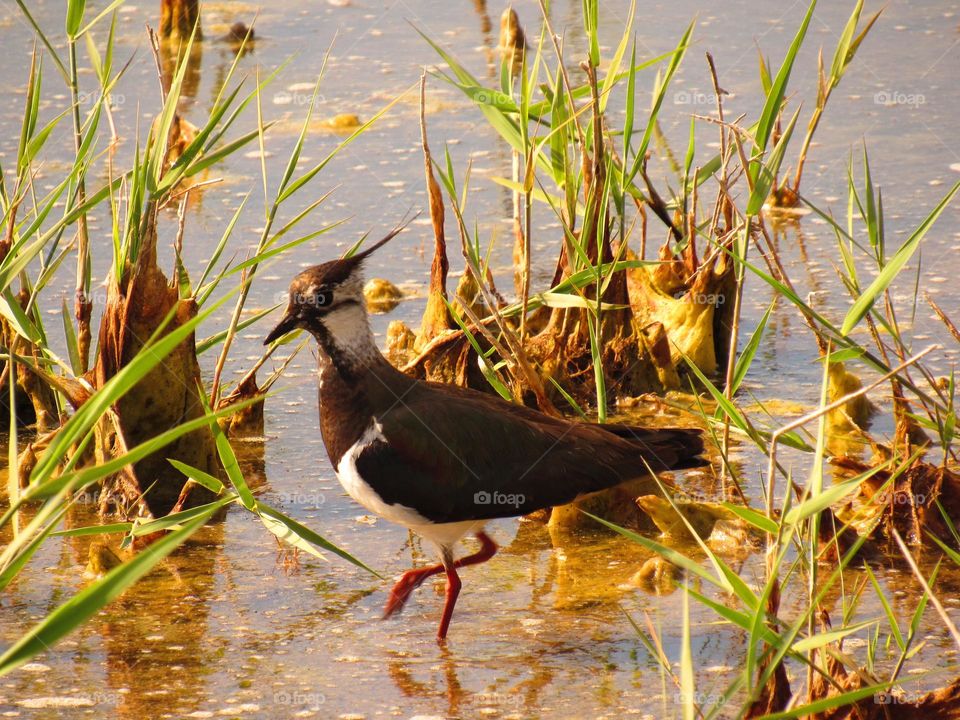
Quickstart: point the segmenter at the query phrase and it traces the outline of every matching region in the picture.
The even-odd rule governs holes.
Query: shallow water
[[[643,627],[647,618],[663,635],[667,656],[679,660],[681,594],[656,595],[631,581],[648,554],[628,541],[591,531],[554,536],[536,522],[498,521],[489,527],[503,551],[491,562],[463,572],[464,587],[445,651],[433,639],[442,601],[439,586],[423,585],[399,619],[378,620],[390,584],[342,562],[290,556],[249,514],[232,510],[79,632],[0,683],[0,713],[31,718],[253,717],[675,717],[681,712],[674,690],[638,639],[625,613]],[[883,185],[889,244],[904,239],[960,175],[955,139],[958,102],[952,75],[960,55],[960,2],[891,2],[833,98],[810,156],[803,189],[814,201],[844,213],[848,148],[867,138],[874,180]],[[256,50],[241,61],[241,71],[272,70],[292,53],[296,56],[263,97],[264,118],[280,120],[267,142],[269,180],[275,185],[292,146],[327,45],[339,33],[321,90],[320,118],[351,111],[364,119],[418,81],[421,66],[437,59],[406,20],[447,46],[479,76],[494,80],[491,56],[501,5],[472,2],[298,3],[282,0],[260,9]],[[320,443],[312,355],[297,357],[268,406],[265,442],[249,447],[248,478],[263,496],[391,578],[433,557],[403,529],[370,518],[342,493]],[[344,226],[261,270],[249,307],[270,307],[298,268],[336,256],[369,229],[375,237],[425,200],[415,93],[410,94],[325,170],[285,217],[336,185],[332,198],[316,213],[316,225],[348,218]],[[755,40],[776,63],[805,11],[801,2],[771,16],[770,4],[754,0],[716,4],[682,0],[643,5],[637,26],[639,55],[651,56],[671,49],[691,16],[699,14],[696,40],[660,117],[675,152],[683,152],[690,112],[709,113],[713,105],[703,51],[714,54],[731,115],[759,111]],[[510,197],[488,178],[509,173],[509,156],[475,110],[453,91],[431,77],[428,122],[434,154],[448,144],[460,178],[470,158],[474,165],[468,217],[478,216],[482,235],[499,239],[493,257],[502,289],[509,288]],[[240,256],[254,248],[263,219],[260,161],[254,153],[235,157],[206,179],[225,178],[191,203],[184,249],[188,269],[198,272],[243,195],[252,194],[230,246]],[[84,584],[87,540],[49,542],[0,601],[0,636],[7,643]],[[815,345],[798,315],[780,305],[746,384],[757,397],[813,406],[820,384]],[[156,76],[141,30],[156,10],[153,0],[127,4],[120,16],[118,56],[137,55],[115,95],[118,130],[127,139],[156,112]],[[848,305],[833,275],[834,237],[825,224],[809,215],[778,238],[785,262],[801,293],[815,292],[819,308],[838,318]],[[415,323],[422,312],[432,244],[426,219],[369,262],[371,273],[421,291],[391,314],[373,319],[381,337],[390,318]],[[0,162],[15,155],[25,62],[33,42],[14,5],[0,5],[1,70]],[[722,690],[740,665],[746,639],[692,603],[693,645],[701,701]],[[960,208],[949,208],[924,243],[921,288],[956,317],[960,296],[954,277],[960,255]],[[830,56],[849,3],[825,3],[818,9],[790,87],[811,106],[818,44]],[[195,119],[208,109],[231,58],[226,47],[207,41],[188,116]],[[931,670],[955,665],[955,651],[929,609],[921,633],[928,641],[909,667]],[[917,350],[936,340],[945,344],[937,370],[947,372],[958,352],[924,304],[911,327]],[[901,617],[910,617],[918,596],[913,581],[892,565],[875,569]],[[203,20],[211,38],[232,20],[253,18],[253,3],[209,3]],[[565,32],[571,58],[584,45],[576,19],[580,2],[553,2],[553,23]],[[227,370],[240,376],[257,356],[267,321],[242,334]],[[533,222],[543,243],[537,283],[548,282],[555,234],[546,209]],[[602,35],[610,46],[618,41],[627,2],[604,2]],[[307,168],[331,150],[340,136],[318,131],[310,134],[300,166]],[[755,281],[745,297],[745,329],[750,331],[773,294]],[[761,578],[760,556],[744,549],[727,558],[750,582]],[[744,447],[735,453],[757,498],[762,459]],[[939,580],[942,598],[955,614],[960,573],[945,566]],[[30,4],[44,27],[61,28],[61,3]],[[877,618],[883,612],[868,590],[858,618]],[[904,685],[917,691],[944,683],[942,671]],[[517,7],[530,37],[537,14],[535,2]],[[700,154],[711,152],[716,135],[702,127]],[[686,480],[708,496],[718,491],[707,478]],[[66,93],[44,109],[51,116],[66,108]],[[200,335],[213,333],[227,322],[223,312]],[[72,281],[65,265],[62,295],[69,298]],[[785,596],[784,616],[804,602]],[[846,587],[864,580],[862,570],[851,570]],[[98,254],[97,279],[106,272],[106,253]],[[91,522],[82,506],[69,524]],[[52,89],[60,81],[50,69],[45,81]],[[863,636],[846,646],[862,654]],[[61,301],[49,293],[51,317]],[[67,160],[70,140],[58,136]],[[249,113],[236,130],[252,127]]]

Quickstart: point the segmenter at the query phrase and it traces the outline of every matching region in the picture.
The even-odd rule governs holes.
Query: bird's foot
[[[385,607],[383,618],[387,618],[402,610],[413,591],[423,583],[427,578],[437,574],[443,570],[443,565],[436,565],[405,572],[392,589]]]

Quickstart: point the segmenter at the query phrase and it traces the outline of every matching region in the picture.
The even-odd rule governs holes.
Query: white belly
[[[379,440],[383,440],[382,427],[375,420],[352,447],[342,456],[336,469],[338,480],[351,498],[371,512],[387,520],[410,529],[443,548],[450,548],[465,535],[483,527],[484,521],[473,520],[445,523],[433,523],[412,508],[399,504],[387,504],[381,497],[359,474],[356,463],[360,454],[366,447]]]

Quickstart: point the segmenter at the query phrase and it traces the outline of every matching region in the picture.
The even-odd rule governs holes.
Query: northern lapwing
[[[524,515],[537,510],[571,502],[578,497],[659,471],[702,465],[703,441],[699,430],[665,428],[649,429],[612,424],[599,425],[554,418],[489,393],[413,379],[393,367],[382,355],[371,332],[363,294],[363,261],[401,231],[400,227],[365,251],[303,270],[290,284],[288,305],[281,320],[265,340],[265,345],[298,328],[308,330],[319,343],[320,427],[324,444],[339,481],[350,496],[370,512],[406,527],[437,545],[442,563],[406,572],[393,588],[385,608],[385,618],[402,609],[412,591],[433,575],[446,572],[446,598],[438,632],[438,641],[445,639],[461,585],[456,569],[490,560],[498,547],[484,531],[484,524],[491,519]],[[455,560],[454,544],[471,532],[482,543],[478,552]]]

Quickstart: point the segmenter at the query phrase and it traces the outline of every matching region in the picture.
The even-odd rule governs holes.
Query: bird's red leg
[[[481,543],[481,548],[475,553],[456,561],[454,565],[458,568],[483,563],[490,559],[496,554],[498,547],[494,541],[487,535],[485,531],[480,531],[476,533],[476,537]]]
[[[447,580],[445,596],[445,602],[441,619],[437,635],[437,640],[439,644],[445,640],[454,609],[462,584],[456,570],[456,563],[452,563],[446,566],[446,574]]]
[[[383,617],[386,618],[399,611],[403,608],[411,593],[428,578],[439,573],[445,569],[443,563],[411,570],[404,573],[392,589],[386,605]],[[498,546],[483,530],[475,534],[477,538],[481,543],[481,548],[475,553],[455,561],[452,567],[457,568],[478,564],[487,561],[496,554]]]
[[[438,643],[445,640],[454,609],[462,584],[455,568],[483,563],[491,558],[496,554],[498,546],[483,530],[475,534],[477,538],[481,543],[481,548],[476,553],[460,559],[451,564],[445,560],[447,583],[445,597],[445,602],[437,637]]]
[[[404,573],[392,589],[382,617],[386,618],[402,609],[413,590],[420,586],[427,578],[439,573],[444,569],[442,563],[426,567],[410,570]]]

